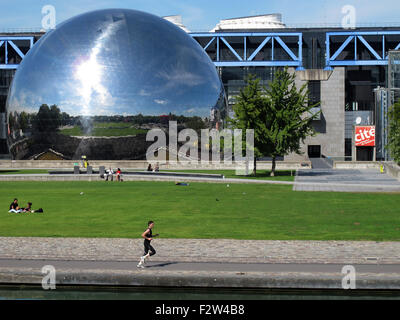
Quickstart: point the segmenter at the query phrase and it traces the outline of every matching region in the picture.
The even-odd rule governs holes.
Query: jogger
[[[156,254],[156,250],[151,246],[151,242],[154,236],[155,237],[159,235],[157,234],[153,236],[152,233],[152,229],[154,226],[154,222],[149,220],[148,224],[148,228],[143,232],[142,236],[144,239],[144,254],[140,259],[140,263],[136,266],[144,269],[145,259]]]

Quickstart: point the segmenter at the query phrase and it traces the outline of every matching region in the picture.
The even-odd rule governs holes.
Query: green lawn
[[[225,176],[225,178],[231,178],[254,179],[267,180],[290,181],[294,181],[296,170],[284,170],[276,171],[274,177],[270,177],[271,170],[257,170],[257,175],[255,176],[252,175],[248,176],[236,175],[236,170],[160,170],[166,172],[172,172],[195,173],[216,174],[220,174]]]
[[[22,170],[16,169],[0,169],[0,174],[6,175],[21,174],[45,174],[49,173],[49,170],[43,169],[20,169]]]
[[[2,182],[0,186],[0,203],[4,210],[0,215],[0,236],[92,237],[109,237],[138,238],[149,220],[156,221],[155,232],[166,238],[215,238],[297,240],[370,240],[379,241],[400,240],[400,194],[368,194],[321,192],[293,192],[291,186],[234,184],[219,184],[191,183],[186,187],[169,182]],[[42,207],[45,213],[33,214],[12,214],[7,212],[9,205],[15,196],[23,207],[30,200],[35,209]]]
[[[110,123],[94,122],[93,127],[93,131],[89,134],[92,136],[126,136],[131,135],[142,134],[147,132],[147,130],[141,129],[131,128],[132,124],[128,123]],[[72,128],[64,129],[60,131],[61,134],[73,136],[83,136],[84,134],[79,126],[75,126]]]

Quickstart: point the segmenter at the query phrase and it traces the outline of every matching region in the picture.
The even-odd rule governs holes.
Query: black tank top
[[[146,234],[147,238],[152,238],[152,229],[146,228],[148,229],[145,229],[150,231]],[[152,240],[145,239],[145,241],[150,241]]]

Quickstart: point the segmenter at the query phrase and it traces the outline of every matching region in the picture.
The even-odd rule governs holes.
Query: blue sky
[[[182,15],[184,24],[192,31],[207,31],[213,28],[220,19],[269,13],[282,13],[284,23],[291,24],[340,23],[343,16],[342,7],[346,5],[353,5],[356,9],[357,23],[394,23],[400,24],[400,0],[394,0],[268,0],[149,0],[22,0],[16,0],[12,1],[0,0],[0,31],[17,28],[40,28],[42,17],[41,9],[45,5],[53,5],[56,10],[56,19],[58,23],[84,12],[107,8],[125,8],[141,10],[161,16],[178,14]]]

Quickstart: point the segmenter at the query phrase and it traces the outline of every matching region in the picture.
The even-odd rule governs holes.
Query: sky
[[[151,0],[22,0],[0,0],[0,31],[7,31],[11,29],[41,29],[43,15],[42,8],[46,5],[52,5],[56,11],[56,24],[60,23],[76,15],[97,9],[114,8],[125,8],[145,11],[160,16],[181,15],[185,26],[191,31],[209,31],[222,19],[272,13],[282,13],[283,22],[290,25],[321,24],[340,24],[344,16],[342,10],[345,5],[352,5],[356,10],[356,18],[357,24],[368,24],[393,23],[400,24],[400,0],[394,0],[266,0]]]

